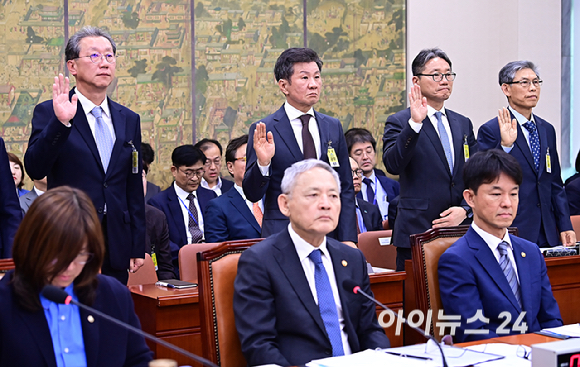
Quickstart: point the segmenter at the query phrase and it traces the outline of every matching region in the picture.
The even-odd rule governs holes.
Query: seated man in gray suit
[[[19,198],[20,204],[21,210],[22,208],[23,215],[26,214],[33,201],[39,196],[43,194],[47,189],[47,177],[45,177],[40,180],[34,180],[31,178],[34,184],[33,189]]]
[[[250,366],[267,364],[290,365],[302,365],[314,359],[344,355],[369,349],[390,347],[389,339],[377,322],[375,305],[370,301],[343,288],[343,281],[352,280],[366,292],[371,293],[365,258],[361,252],[327,236],[337,225],[341,209],[340,192],[340,180],[337,173],[325,162],[313,158],[294,163],[287,169],[281,182],[281,195],[277,198],[280,211],[291,220],[286,228],[244,251],[239,260],[237,276],[234,285],[234,309],[236,326],[245,358]]]

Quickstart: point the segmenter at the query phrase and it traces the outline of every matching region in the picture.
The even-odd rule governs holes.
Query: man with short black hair
[[[171,171],[175,181],[170,187],[150,199],[148,203],[164,212],[169,226],[170,245],[176,274],[179,274],[178,267],[178,257],[179,249],[187,244],[204,242],[204,219],[205,209],[209,201],[218,196],[213,192],[199,186],[205,171],[206,158],[200,149],[189,144],[176,147],[172,154],[172,164]]]
[[[461,175],[464,163],[478,148],[470,119],[444,107],[445,102],[451,95],[455,77],[449,57],[439,48],[421,50],[412,63],[413,85],[409,93],[410,107],[387,118],[383,138],[383,161],[388,172],[399,175],[400,191],[396,219],[393,231],[393,243],[397,248],[397,271],[404,271],[404,261],[411,258],[410,235],[420,233],[432,228],[455,226],[463,222],[471,213],[469,206],[462,201],[463,182]]]
[[[498,148],[503,150],[516,158],[522,168],[524,176],[520,189],[520,196],[525,199],[520,202],[519,214],[515,219],[513,225],[518,228],[520,236],[542,247],[552,247],[561,244],[572,247],[576,242],[576,236],[571,223],[567,197],[562,182],[560,164],[557,149],[556,132],[552,125],[532,112],[539,101],[542,81],[535,65],[529,61],[514,61],[505,65],[499,72],[499,84],[508,101],[508,107],[498,111],[498,116],[481,126],[478,133],[478,144],[481,150]]]
[[[141,153],[143,168],[148,175],[151,163],[154,161],[155,153],[153,149],[150,144],[146,143],[141,143]],[[148,186],[144,187],[145,191],[145,202],[148,202],[148,200],[160,192],[161,188],[153,183],[147,180],[147,185]]]
[[[462,342],[496,337],[503,333],[535,332],[545,328],[560,326],[562,321],[557,303],[553,296],[544,258],[536,245],[522,238],[510,235],[507,229],[512,223],[518,211],[519,189],[522,182],[522,170],[514,157],[498,149],[475,153],[464,166],[463,177],[466,188],[463,193],[464,198],[473,211],[473,222],[467,233],[444,252],[439,259],[438,272],[441,299],[446,315],[461,315],[461,324],[455,335],[455,341]],[[525,324],[524,330],[518,329]]]
[[[200,149],[203,152],[207,159],[204,176],[201,182],[201,186],[206,189],[214,191],[218,197],[230,190],[234,186],[233,182],[221,178],[222,146],[217,140],[205,138],[195,144],[195,147]]]

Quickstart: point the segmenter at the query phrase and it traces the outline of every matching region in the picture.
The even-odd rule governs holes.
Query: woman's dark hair
[[[51,283],[58,274],[66,270],[79,254],[84,251],[92,254],[92,259],[84,265],[83,270],[74,280],[74,290],[81,303],[93,304],[97,283],[97,277],[103,262],[105,250],[101,225],[91,200],[83,191],[66,186],[62,186],[47,191],[33,202],[20,225],[15,237],[12,251],[15,268],[12,283],[19,305],[34,312],[42,308],[39,297],[42,288]]]
[[[17,186],[20,190],[23,187],[24,183],[24,178],[25,176],[23,164],[19,158],[14,153],[8,152],[7,153],[8,157],[10,162],[12,162],[20,166],[20,169],[22,173],[21,178],[21,180]]]

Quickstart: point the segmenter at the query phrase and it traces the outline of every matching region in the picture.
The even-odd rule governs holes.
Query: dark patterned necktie
[[[529,121],[521,125],[528,130],[529,134],[529,139],[530,147],[533,157],[536,170],[537,171],[539,170],[540,158],[540,144],[536,126],[534,122]]]
[[[316,151],[313,138],[309,130],[309,121],[312,116],[308,114],[305,114],[299,117],[302,123],[302,131],[303,151],[304,159],[312,158],[317,159]]]
[[[195,196],[191,193],[187,196],[187,200],[189,200],[189,213],[190,211],[189,220],[189,230],[192,236],[192,243],[199,243],[203,237],[203,233],[198,225],[199,221],[198,216],[198,212],[194,202]]]

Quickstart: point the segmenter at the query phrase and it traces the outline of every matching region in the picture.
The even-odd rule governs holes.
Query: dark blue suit
[[[382,171],[378,169],[374,169],[375,172],[375,176],[383,189],[386,193],[388,202],[390,207],[392,200],[398,196],[400,192],[400,187],[399,182],[388,177]],[[358,200],[367,200],[363,197],[362,190],[356,195]],[[396,203],[395,205],[395,211],[396,209]],[[391,210],[389,207],[389,213]]]
[[[233,188],[234,184],[234,182],[220,177],[220,179],[222,183],[221,189],[222,195],[229,191],[229,190]]]
[[[139,115],[124,107],[108,99],[109,106],[116,137],[107,171],[104,171],[96,144],[81,103],[77,102],[77,112],[70,127],[65,126],[55,117],[52,100],[46,101],[36,106],[32,119],[32,131],[25,157],[25,166],[28,174],[35,180],[40,180],[47,175],[48,189],[60,186],[67,185],[83,190],[91,198],[101,220],[103,220],[105,203],[107,210],[106,216],[108,256],[112,268],[121,272],[129,267],[129,258],[143,258],[145,251],[145,219],[143,187],[141,175],[141,162],[139,158],[136,173],[132,173],[132,145],[140,152],[141,139],[140,120]],[[74,90],[69,93],[69,99],[73,94]]]
[[[519,190],[519,198],[518,213],[512,225],[517,228],[520,236],[543,247],[548,246],[556,246],[560,241],[559,233],[572,229],[567,199],[561,178],[560,164],[556,146],[556,135],[553,126],[546,121],[534,115],[539,137],[541,150],[539,172],[536,171],[533,157],[519,123],[517,125],[517,138],[510,153],[519,163],[523,172],[523,180]],[[478,143],[480,150],[484,150],[496,148],[501,149],[501,137],[497,117],[481,126],[478,132]],[[546,171],[546,156],[548,148],[551,156],[551,174]],[[511,118],[515,118],[512,113]]]
[[[569,205],[570,215],[580,215],[580,173],[578,173],[568,179],[565,184],[565,189]]]
[[[240,257],[236,279],[234,283],[234,309],[236,326],[245,358],[250,366],[273,363],[283,366],[302,365],[314,359],[332,356],[332,347],[293,242],[287,228],[244,251]],[[345,279],[349,279],[360,285],[363,291],[372,294],[364,257],[358,249],[354,249],[327,237],[327,246],[331,256],[342,307],[348,341],[353,353],[367,349],[386,348],[390,346],[388,338],[377,322],[375,304],[361,296],[345,290],[342,285]]]
[[[357,199],[357,201],[363,220],[365,226],[367,231],[375,231],[383,229],[382,220],[382,216],[380,212],[378,207],[361,199]]]
[[[4,141],[0,136],[0,258],[11,258],[11,252],[14,236],[22,219],[22,212],[20,208],[18,197],[14,188],[14,181],[11,172],[9,161],[5,147]]]
[[[289,221],[279,210],[277,199],[282,192],[280,187],[285,169],[289,167],[296,162],[304,159],[283,105],[278,111],[262,120],[266,125],[266,130],[273,133],[275,146],[275,154],[271,161],[269,176],[263,176],[258,166],[257,159],[253,146],[253,139],[256,123],[252,124],[249,133],[249,140],[247,146],[247,165],[243,183],[243,190],[248,200],[256,202],[265,196],[263,221],[262,226],[262,237],[267,237],[272,234],[280,232],[288,225]],[[338,226],[331,236],[342,241],[348,241],[357,242],[356,219],[352,178],[348,152],[341,124],[339,120],[315,111],[315,117],[320,132],[321,160],[328,163],[329,161],[327,154],[330,145],[335,150],[340,166],[335,168],[341,180],[341,202],[342,206]]]
[[[19,306],[12,287],[9,282],[13,274],[8,274],[0,282],[0,359],[0,366],[16,366],[57,367],[56,363],[50,330],[43,310],[32,312],[25,310]],[[138,366],[147,367],[152,355],[143,337],[122,328],[96,315],[92,318],[93,322],[88,322],[91,312],[80,309],[80,316],[82,327],[84,344],[88,367],[123,367]],[[135,327],[140,328],[139,320],[135,314],[133,302],[130,293],[126,287],[113,278],[98,274],[98,283],[95,301],[92,307],[100,311]]]
[[[177,269],[178,254],[181,247],[188,244],[187,235],[183,214],[181,207],[183,205],[180,201],[172,183],[167,189],[161,192],[149,200],[149,204],[164,212],[169,228],[170,246],[174,265]],[[198,201],[202,214],[205,220],[205,210],[209,201],[217,197],[213,191],[205,189],[199,186],[196,192]],[[204,219],[204,226],[207,224]],[[177,270],[176,274],[179,274]]]
[[[383,139],[383,160],[388,172],[399,175],[400,193],[393,237],[393,244],[398,247],[410,248],[410,235],[423,232],[432,227],[432,221],[441,217],[440,213],[452,206],[462,206],[464,185],[462,175],[463,166],[465,161],[463,143],[467,141],[471,156],[476,152],[477,146],[471,120],[449,109],[445,110],[451,131],[454,153],[454,161],[453,172],[451,172],[438,134],[428,116],[423,121],[423,126],[418,134],[409,126],[410,109],[408,108],[387,118]]]
[[[511,322],[504,327],[513,333],[512,327],[522,311],[528,312],[523,320],[528,326],[527,332],[535,332],[544,328],[560,326],[562,322],[558,305],[553,296],[544,258],[537,246],[526,240],[510,235],[519,279],[523,311],[519,305],[498,262],[489,247],[472,227],[467,233],[441,255],[438,268],[440,295],[446,315],[461,315],[462,324],[456,333],[454,340],[460,342],[497,337],[497,329],[506,319],[498,315],[506,310],[511,316]],[[482,310],[485,317],[490,319],[489,324],[478,320],[472,323],[466,324],[467,319],[473,317],[478,309]],[[464,335],[465,329],[488,329],[490,334],[482,335]]]
[[[204,216],[205,222],[204,226],[206,243],[220,243],[226,241],[257,238],[261,237],[261,229],[253,214],[247,206],[245,201],[237,190],[233,188],[215,199],[210,201],[206,207]]]

